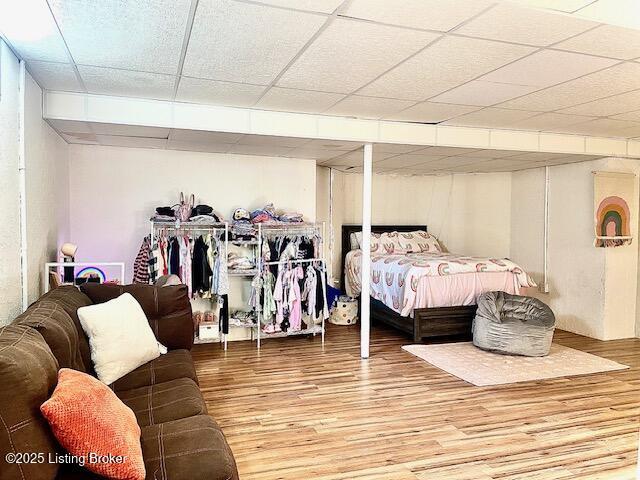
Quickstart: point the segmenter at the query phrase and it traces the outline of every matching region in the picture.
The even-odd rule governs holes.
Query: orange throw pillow
[[[63,367],[58,374],[58,383],[51,397],[41,405],[40,410],[50,425],[54,435],[62,446],[72,455],[80,459],[77,463],[91,471],[109,478],[124,480],[144,480],[145,472],[140,439],[141,431],[134,414],[105,384],[90,375]]]

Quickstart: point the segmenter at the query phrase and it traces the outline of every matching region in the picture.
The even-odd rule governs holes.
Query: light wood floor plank
[[[410,339],[386,327],[373,327],[370,360],[359,359],[359,328],[330,326],[323,350],[319,337],[265,340],[259,353],[251,342],[233,342],[225,353],[216,345],[198,345],[192,350],[200,382],[210,413],[223,429],[234,452],[242,479],[257,480],[317,479],[322,480],[489,480],[634,479],[640,421],[640,339],[602,342],[558,330],[555,342],[629,365],[629,370],[492,387],[474,387],[401,350],[401,345],[410,344]]]

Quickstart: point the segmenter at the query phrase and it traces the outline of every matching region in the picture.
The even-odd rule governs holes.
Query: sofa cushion
[[[82,326],[89,339],[91,350],[91,356],[97,376],[104,384],[110,384],[139,367],[159,357],[161,353],[160,347],[149,325],[147,318],[139,304],[132,295],[127,293],[104,303],[78,308],[78,314]]]
[[[189,350],[172,350],[167,353],[141,366],[114,382],[111,386],[113,390],[118,392],[135,388],[153,385],[181,378],[189,378],[198,383],[194,364]]]
[[[35,303],[14,320],[14,324],[26,325],[33,328],[39,332],[47,343],[59,364],[59,368],[69,368],[84,372],[86,369],[80,353],[78,333],[72,319],[57,302],[43,300]]]
[[[0,328],[0,475],[3,480],[47,480],[55,478],[58,467],[55,463],[10,463],[5,460],[7,454],[24,453],[43,454],[46,461],[49,454],[56,454],[57,443],[46,421],[40,412],[40,405],[49,398],[56,385],[58,365],[54,356],[41,334],[28,326],[11,324]]]
[[[73,456],[85,459],[85,466],[88,470],[114,479],[131,480],[144,480],[145,474],[140,438],[141,431],[134,413],[105,385],[91,375],[70,369],[61,369],[58,373],[58,383],[51,397],[41,405],[40,410],[47,420],[60,444]]]
[[[169,349],[190,349],[193,344],[193,326],[191,305],[186,285],[162,287],[141,284],[125,285],[93,284],[87,283],[80,288],[94,303],[103,303],[118,297],[124,293],[130,293],[140,304],[148,319],[156,338]]]
[[[45,300],[52,301],[60,305],[69,315],[73,321],[78,333],[80,354],[87,373],[94,374],[93,364],[91,359],[89,343],[80,323],[77,313],[77,309],[81,307],[90,305],[93,303],[91,299],[74,286],[67,285],[63,285],[48,292],[39,299],[34,305]]]
[[[196,480],[221,480],[238,479],[237,467],[232,453],[221,430],[210,416],[200,415],[183,419],[142,428],[142,447],[146,470],[147,479]]]
[[[198,387],[194,381],[188,378],[182,378],[145,387],[117,392],[117,396],[135,413],[139,426],[147,426],[207,413],[206,405]]]

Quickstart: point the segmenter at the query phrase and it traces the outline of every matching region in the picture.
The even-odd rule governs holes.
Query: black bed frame
[[[402,316],[389,308],[380,301],[370,298],[371,320],[382,322],[408,334],[412,336],[414,342],[419,342],[425,339],[448,337],[461,337],[470,338],[472,321],[476,312],[476,306],[462,306],[414,309],[414,318]],[[342,225],[341,271],[344,279],[344,271],[346,256],[351,249],[350,238],[351,234],[362,230],[362,225]],[[406,232],[420,230],[427,231],[426,225],[372,225],[371,229],[372,233],[381,233],[393,231]]]

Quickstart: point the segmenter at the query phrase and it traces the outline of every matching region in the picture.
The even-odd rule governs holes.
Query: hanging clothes
[[[192,242],[188,236],[184,235],[184,236],[179,237],[180,269],[180,277],[182,281],[187,287],[189,297],[191,297],[193,292],[192,291]]]
[[[317,280],[318,281],[316,270],[312,265],[308,265],[306,269],[306,274],[302,296],[303,302],[307,315],[312,316],[315,314],[316,297]]]
[[[271,321],[274,316],[276,312],[276,303],[273,295],[274,291],[275,283],[275,278],[271,271],[267,270],[264,274],[263,283],[263,305],[262,309],[263,317],[266,322]]]
[[[304,275],[302,267],[298,266],[293,268],[289,271],[287,281],[290,283],[287,301],[288,301],[289,313],[289,328],[294,331],[301,330],[302,312],[302,299],[299,281],[303,279]]]
[[[210,280],[212,273],[207,257],[208,253],[208,246],[205,242],[202,235],[195,240],[193,247],[193,254],[191,266],[192,289],[194,294],[202,295],[204,293],[210,291]]]
[[[148,267],[149,283],[154,284],[159,277],[160,266],[162,258],[161,256],[159,247],[156,242],[151,248],[149,254],[148,263]]]
[[[174,274],[180,277],[180,243],[177,237],[172,237],[169,242],[169,274]]]
[[[149,237],[145,236],[139,251],[134,261],[134,268],[133,283],[141,283],[148,284],[150,279],[149,272],[150,241]]]

